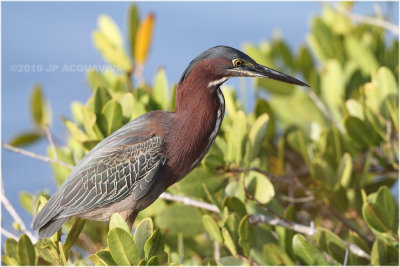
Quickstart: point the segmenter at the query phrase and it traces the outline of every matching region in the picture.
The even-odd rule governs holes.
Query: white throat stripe
[[[221,84],[226,81],[226,80],[230,78],[231,77],[223,77],[223,78],[213,81],[209,82],[208,84],[208,88]]]

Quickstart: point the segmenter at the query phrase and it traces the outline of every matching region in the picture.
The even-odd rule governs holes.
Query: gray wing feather
[[[33,229],[39,229],[60,218],[67,218],[101,206],[124,199],[131,193],[136,201],[145,195],[158,175],[159,168],[164,165],[165,159],[161,154],[164,144],[164,140],[158,136],[147,138],[131,135],[135,131],[145,127],[146,119],[146,114],[127,124],[102,141],[84,157],[72,171],[58,191],[52,196],[34,220],[33,225]]]

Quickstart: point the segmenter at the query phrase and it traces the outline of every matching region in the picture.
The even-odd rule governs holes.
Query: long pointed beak
[[[245,71],[251,76],[256,77],[267,78],[276,80],[291,84],[293,84],[303,86],[310,87],[309,85],[301,81],[283,73],[261,65],[256,63],[255,65]]]

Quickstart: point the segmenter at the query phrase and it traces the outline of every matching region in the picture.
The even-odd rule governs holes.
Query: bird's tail
[[[48,238],[54,235],[69,218],[70,217],[65,217],[63,218],[57,219],[49,221],[48,223],[38,229],[39,236],[41,237]]]
[[[45,237],[47,238],[53,235],[62,225],[70,217],[57,218],[57,215],[62,211],[60,207],[61,196],[54,194],[49,200],[37,215],[33,222],[33,229],[39,232],[40,237]]]

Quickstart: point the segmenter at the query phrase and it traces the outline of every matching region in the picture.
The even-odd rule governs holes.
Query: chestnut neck
[[[221,103],[221,95],[219,86],[208,87],[209,83],[218,77],[211,75],[200,66],[195,66],[189,75],[183,80],[179,84],[177,89],[176,102],[174,114],[175,114],[172,125],[172,131],[169,142],[171,146],[168,152],[170,156],[170,162],[183,176],[198,164],[198,162],[203,158],[213,142],[219,129],[222,120],[224,109],[224,103]]]

